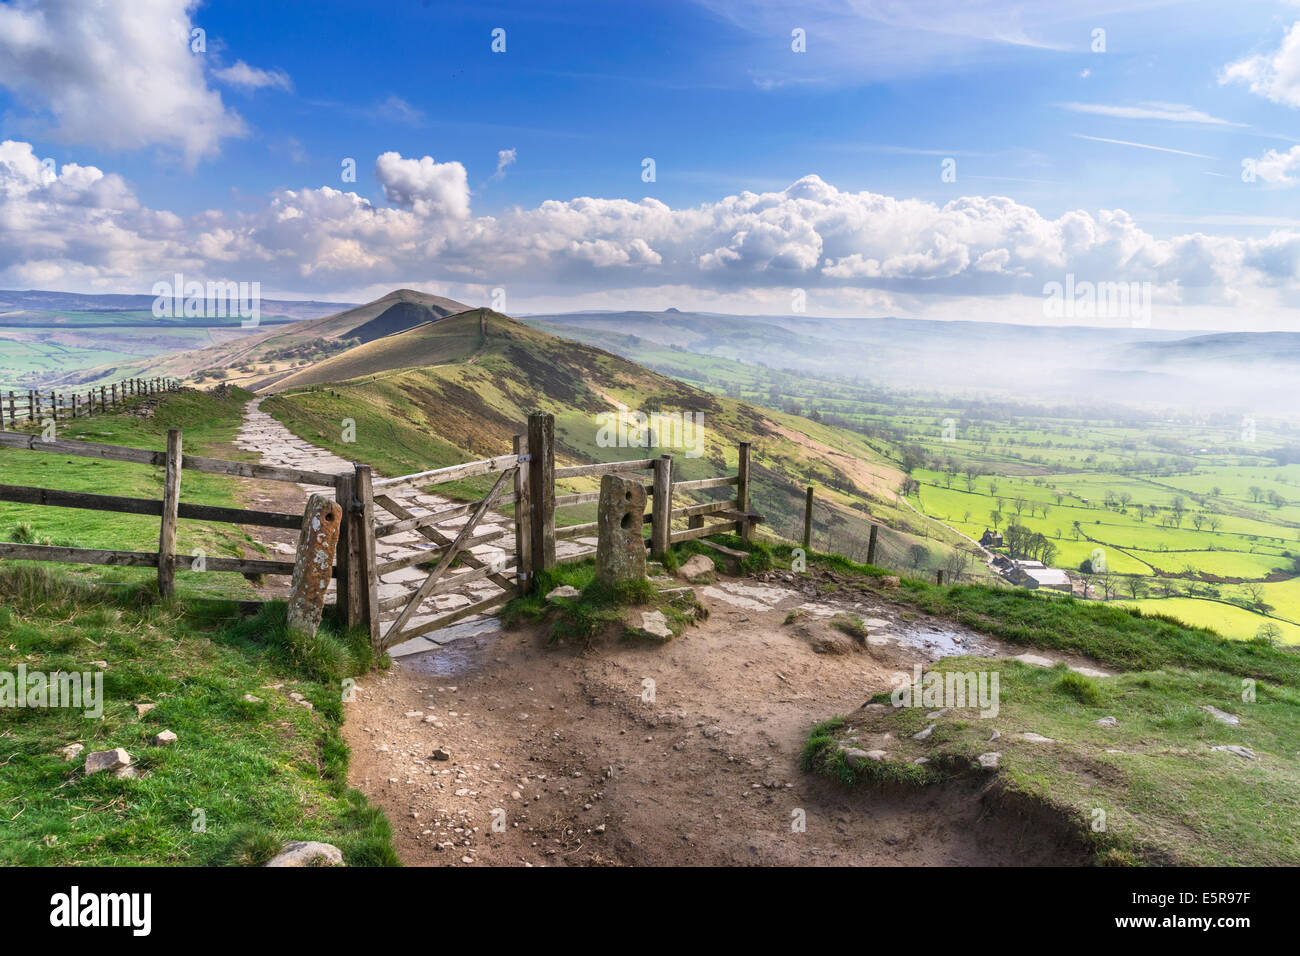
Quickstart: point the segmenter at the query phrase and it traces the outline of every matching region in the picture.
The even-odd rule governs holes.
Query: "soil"
[[[344,733],[352,749],[350,780],[388,813],[399,855],[407,865],[1057,865],[1087,863],[1066,832],[996,796],[987,777],[919,791],[854,789],[800,770],[799,754],[811,726],[836,714],[849,713],[890,685],[890,675],[941,653],[1015,654],[983,636],[905,613],[887,600],[859,593],[854,611],[890,639],[817,653],[806,626],[784,624],[786,608],[741,608],[696,589],[711,615],[666,645],[609,638],[582,649],[548,643],[545,625],[461,639],[431,652],[403,658],[387,672],[364,679],[348,709]],[[771,585],[724,578],[719,587]],[[645,680],[654,681],[654,701],[642,700]]]

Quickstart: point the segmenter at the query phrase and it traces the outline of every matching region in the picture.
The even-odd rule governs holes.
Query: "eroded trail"
[[[800,771],[799,755],[810,726],[832,715],[852,711],[890,684],[890,674],[945,653],[1006,654],[990,639],[937,621],[903,620],[904,609],[876,597],[845,604],[868,621],[871,644],[846,654],[816,653],[800,629],[782,624],[790,608],[805,605],[813,616],[832,610],[785,585],[727,579],[696,591],[711,612],[707,620],[665,646],[612,640],[585,650],[548,646],[536,630],[485,634],[437,651],[405,657],[387,674],[363,682],[344,729],[353,750],[351,781],[384,807],[393,823],[400,855],[410,865],[771,864],[905,865],[1024,864],[1062,862],[1060,852],[1027,823],[990,818],[966,784],[887,796],[851,790]],[[802,815],[804,832],[791,826]]]

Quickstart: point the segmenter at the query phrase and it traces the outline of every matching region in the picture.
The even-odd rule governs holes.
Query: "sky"
[[[655,2],[248,2],[0,0],[0,288],[144,293],[181,272],[187,280],[260,282],[264,297],[367,301],[400,285],[521,314],[566,310],[668,308],[754,314],[809,314],[1249,330],[1300,328],[1300,3],[1099,2],[659,0]],[[1132,310],[1101,294],[1097,308],[1052,309],[1053,289],[1102,289],[1132,291]]]

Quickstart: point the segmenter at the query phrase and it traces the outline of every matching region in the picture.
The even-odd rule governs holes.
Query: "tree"
[[[923,546],[919,544],[914,544],[909,549],[909,566],[914,570],[919,570],[927,564],[929,556],[928,550]]]
[[[1126,585],[1131,596],[1135,601],[1146,595],[1147,588],[1145,582],[1138,576],[1135,575],[1128,578]]]
[[[1254,502],[1258,502],[1264,493],[1262,488],[1258,486],[1250,486],[1248,490],[1251,497]]]
[[[993,526],[993,530],[996,532],[1000,526],[1003,516],[1002,512],[998,509],[994,508],[989,513]]]
[[[1274,623],[1270,621],[1263,623],[1257,631],[1254,639],[1260,643],[1271,645],[1276,644],[1281,637],[1281,629]]]

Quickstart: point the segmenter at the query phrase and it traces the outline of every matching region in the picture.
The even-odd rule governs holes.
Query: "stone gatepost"
[[[328,587],[332,574],[342,515],[341,507],[325,495],[313,494],[308,499],[298,544],[288,603],[287,621],[289,629],[314,635],[320,623]]]
[[[642,533],[647,496],[644,484],[640,481],[607,473],[602,477],[598,507],[598,542],[596,560],[597,578],[608,585],[646,577],[646,548]]]

